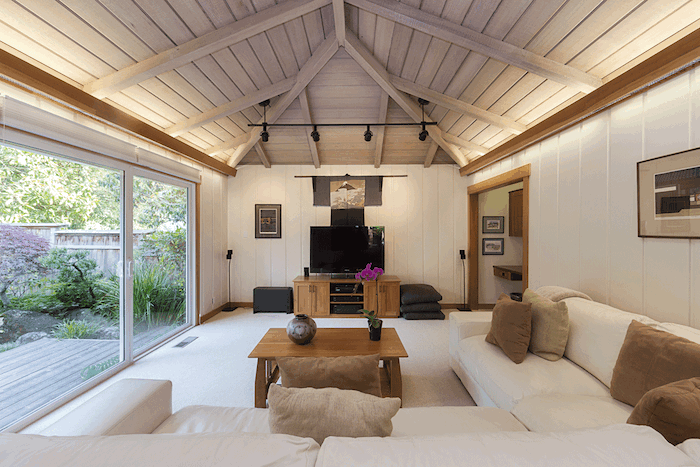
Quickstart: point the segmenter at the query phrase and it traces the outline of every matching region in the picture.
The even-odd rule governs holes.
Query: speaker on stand
[[[463,271],[463,306],[458,308],[459,311],[472,311],[466,304],[466,277],[465,258],[466,260],[465,250],[459,250],[461,261],[462,259]]]
[[[226,259],[228,259],[228,301],[226,306],[221,310],[224,312],[230,312],[235,310],[239,307],[235,306],[231,306],[231,264],[232,254],[233,252],[230,248],[227,252]]]

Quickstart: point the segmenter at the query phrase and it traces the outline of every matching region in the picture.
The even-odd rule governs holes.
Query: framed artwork
[[[482,255],[504,255],[504,238],[482,238]]]
[[[482,233],[504,233],[504,216],[482,216]]]
[[[281,204],[255,204],[255,238],[281,238]]]
[[[700,148],[643,161],[637,162],[638,220],[638,237],[700,238]]]

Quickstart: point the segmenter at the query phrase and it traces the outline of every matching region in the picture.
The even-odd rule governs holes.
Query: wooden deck
[[[73,388],[85,382],[81,374],[85,368],[119,356],[119,342],[115,340],[65,339],[44,338],[0,353],[0,429],[27,415]],[[134,339],[135,348],[140,348],[169,330],[157,329],[136,335]]]

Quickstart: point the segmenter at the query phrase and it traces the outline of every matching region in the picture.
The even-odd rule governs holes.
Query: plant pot
[[[375,341],[379,341],[381,338],[381,333],[383,320],[379,320],[379,326],[378,328],[374,328],[370,323],[369,326],[369,334],[370,340]]]

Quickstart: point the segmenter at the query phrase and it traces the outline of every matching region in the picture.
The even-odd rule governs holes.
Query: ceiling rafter
[[[485,154],[490,150],[487,148],[472,142],[446,132],[443,132],[443,137],[445,141],[449,143],[468,150],[477,152],[481,155]]]
[[[390,75],[391,82],[397,89],[417,97],[420,97],[440,106],[457,112],[495,126],[513,134],[520,134],[527,129],[526,125],[519,123],[512,119],[477,107],[462,101],[417,84],[410,81],[394,75]]]
[[[477,32],[403,3],[393,0],[344,0],[348,3],[369,12],[467,49],[573,88],[585,93],[589,93],[602,85],[602,80],[588,73],[519,48],[508,43]]]
[[[303,119],[305,124],[312,124],[312,120],[310,110],[310,106],[308,100],[307,88],[304,88],[299,95],[299,101],[300,101]],[[306,133],[307,139],[311,153],[312,160],[315,168],[320,168],[320,159],[318,153],[318,149],[316,141],[314,141],[310,133],[308,132]]]
[[[397,89],[391,84],[389,74],[373,55],[369,52],[355,35],[350,31],[346,31],[346,37],[345,48],[348,53],[391,98],[416,122],[421,122],[422,116],[421,112],[417,104],[412,101],[408,96]],[[466,159],[463,153],[454,146],[446,142],[443,137],[443,131],[434,125],[426,127],[431,138],[462,168],[466,163]],[[433,121],[426,117],[425,122]]]
[[[433,141],[432,141],[429,147],[424,164],[424,168],[429,168],[431,166],[438,149],[438,144]]]
[[[86,84],[82,90],[101,99],[160,74],[177,68],[229,46],[237,43],[330,4],[332,0],[288,0],[283,2],[211,32],[188,42],[126,67],[116,72]]]
[[[338,41],[339,47],[344,47],[345,41],[345,31],[346,27],[345,14],[345,4],[344,0],[332,0],[334,20],[335,30]]]
[[[259,158],[263,165],[267,168],[271,168],[271,165],[269,159],[262,146],[259,142],[257,142],[254,147],[254,148],[257,153]]]
[[[310,58],[304,65],[296,77],[294,86],[289,91],[279,98],[271,108],[267,115],[267,123],[274,123],[305,88],[308,84],[335,54],[338,49],[337,37],[333,31],[318,47]],[[229,166],[235,167],[260,139],[260,132],[255,128],[249,133],[250,137],[247,142],[238,146],[228,161]],[[263,118],[258,123],[263,124]]]
[[[381,160],[383,152],[383,145],[385,137],[385,131],[386,127],[380,126],[377,130],[375,152],[374,167],[379,168],[381,164]],[[386,123],[388,108],[389,95],[384,91],[382,91],[380,101],[378,123]]]
[[[235,100],[209,110],[198,115],[187,119],[168,128],[164,131],[172,136],[176,137],[194,129],[216,120],[241,111],[267,99],[273,98],[290,90],[295,82],[294,76],[267,87],[246,95]]]
[[[206,152],[209,156],[212,156],[220,154],[229,149],[234,148],[247,142],[250,138],[251,133],[249,132],[245,133],[230,139],[223,141],[223,142],[209,148]]]

